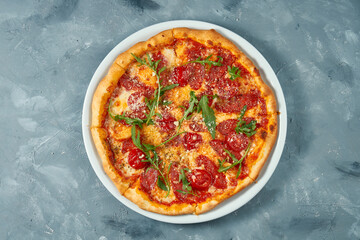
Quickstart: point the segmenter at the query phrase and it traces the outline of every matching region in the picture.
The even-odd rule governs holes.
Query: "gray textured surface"
[[[320,1],[307,0],[303,1],[249,1],[172,1],[168,0],[78,1],[74,0],[54,1],[9,1],[0,1],[0,235],[0,239],[243,239],[360,239],[360,47],[360,2],[356,0]],[[288,135],[284,152],[277,169],[265,188],[251,201],[239,210],[218,220],[196,225],[175,225],[156,222],[129,210],[108,193],[93,172],[84,149],[81,132],[81,109],[88,83],[99,63],[114,46],[130,34],[152,24],[173,19],[193,19],[206,21],[223,26],[241,35],[256,47],[267,59],[276,73],[283,88],[288,108]]]

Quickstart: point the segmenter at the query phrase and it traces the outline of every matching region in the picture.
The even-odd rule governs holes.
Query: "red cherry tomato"
[[[212,176],[208,171],[200,169],[194,169],[188,174],[187,178],[191,185],[193,189],[198,190],[207,190],[210,186],[212,183]]]
[[[140,169],[145,167],[146,165],[147,167],[147,162],[143,162],[143,160],[146,160],[146,156],[143,151],[142,151],[139,149],[131,149],[128,156],[128,161],[129,165],[135,169]]]

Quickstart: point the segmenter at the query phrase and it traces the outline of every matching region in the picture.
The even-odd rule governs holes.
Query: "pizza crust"
[[[116,87],[119,79],[125,72],[125,70],[115,63],[109,68],[106,76],[102,79],[95,91],[92,102],[92,112],[91,127],[102,127],[107,111],[107,107],[106,106],[110,97],[112,93]]]
[[[115,63],[116,63],[120,66],[125,69],[129,66],[128,65],[135,61],[134,57],[131,55],[133,54],[139,57],[141,57],[148,51],[150,51],[155,48],[161,47],[165,45],[170,44],[174,41],[172,30],[166,30],[164,31],[159,33],[146,41],[137,43],[126,51],[122,53],[116,58]]]
[[[190,214],[195,212],[195,210],[196,204],[178,203],[173,204],[170,206],[162,204],[159,203],[151,200],[147,194],[142,191],[139,190],[140,182],[139,180],[129,188],[127,190],[124,194],[124,196],[133,202],[141,208],[145,210],[161,214],[168,215],[175,215]]]
[[[122,195],[128,189],[131,183],[129,180],[122,177],[117,172],[112,163],[111,161],[112,157],[113,159],[109,144],[106,139],[107,139],[107,134],[105,129],[101,128],[97,128],[93,127],[91,130],[93,140],[99,155],[102,160],[103,169],[115,185],[118,190]]]
[[[251,184],[254,181],[250,178],[248,177],[243,180],[239,181],[238,184],[235,189],[232,189],[232,191],[226,191],[222,194],[218,195],[213,198],[207,200],[207,201],[200,203],[198,203],[195,212],[196,215],[201,214],[209,211],[216,207],[218,204],[231,197],[235,194],[237,193]]]

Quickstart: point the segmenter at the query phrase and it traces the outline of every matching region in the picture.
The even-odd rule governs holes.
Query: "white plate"
[[[287,116],[285,100],[280,84],[274,72],[269,64],[257,49],[244,39],[233,32],[217,25],[198,21],[182,20],[159,23],[145,28],[131,35],[117,45],[105,58],[101,63],[94,74],[87,90],[83,106],[82,125],[84,144],[91,164],[98,177],[111,194],[115,197],[122,203],[131,209],[147,217],[164,222],[182,224],[186,224],[204,222],[218,218],[228,214],[238,209],[252,199],[266,184],[273,173],[278,163],[282,153],[286,137],[287,123]],[[196,29],[214,29],[235,43],[253,62],[257,66],[264,81],[274,90],[277,100],[279,112],[279,129],[278,138],[274,148],[267,162],[261,172],[256,183],[249,186],[244,190],[227,200],[221,203],[214,209],[206,213],[199,215],[168,216],[154,213],[141,209],[136,205],[120,194],[113,183],[103,170],[101,160],[93,143],[89,126],[91,123],[91,105],[92,97],[97,86],[101,79],[106,75],[107,71],[117,56],[122,52],[128,49],[137,42],[146,40],[151,37],[164,30],[176,27],[186,27]]]

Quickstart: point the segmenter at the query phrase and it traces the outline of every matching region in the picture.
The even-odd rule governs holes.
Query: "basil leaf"
[[[199,103],[199,105],[202,111],[202,115],[204,120],[204,122],[208,129],[213,139],[215,139],[216,119],[214,111],[211,107],[208,106],[208,97],[205,95],[203,95],[200,100]]]

